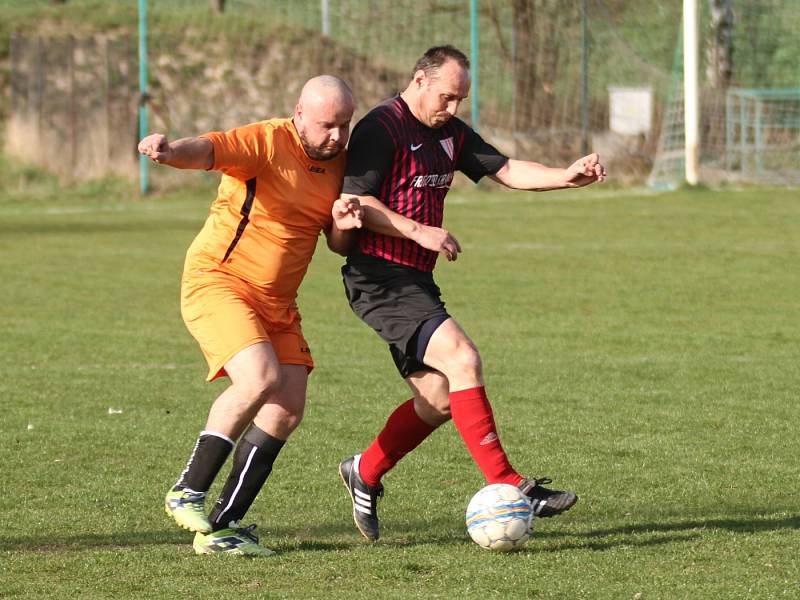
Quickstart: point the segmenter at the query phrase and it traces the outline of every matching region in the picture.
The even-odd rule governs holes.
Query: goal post
[[[683,50],[684,60],[683,71],[684,89],[685,169],[685,180],[690,185],[697,185],[699,181],[699,155],[700,139],[699,116],[699,84],[698,19],[697,0],[683,0]]]
[[[796,32],[800,22],[800,5],[782,0],[742,0],[733,11],[733,0],[706,0],[697,5],[700,25],[696,42],[685,39],[694,35],[691,16],[692,0],[684,0],[684,25],[678,35],[671,78],[663,107],[652,167],[646,183],[656,189],[673,189],[685,183],[694,184],[749,183],[800,186],[800,171],[795,166],[800,160],[800,81],[792,49],[796,46]]]

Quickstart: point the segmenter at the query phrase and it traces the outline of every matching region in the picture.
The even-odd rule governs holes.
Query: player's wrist
[[[418,243],[422,234],[424,226],[410,219],[408,219],[406,224],[405,231],[401,230],[406,238]]]
[[[176,158],[176,153],[173,147],[168,144],[164,149],[162,153],[162,157],[160,162],[171,167]]]

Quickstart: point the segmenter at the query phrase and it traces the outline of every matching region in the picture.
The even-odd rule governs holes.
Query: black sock
[[[255,500],[272,469],[273,464],[285,442],[265,433],[253,423],[239,442],[234,455],[232,470],[217,501],[209,517],[214,531],[229,527],[232,521],[240,521]]]
[[[233,443],[229,438],[220,436],[211,432],[203,431],[199,436],[193,451],[184,470],[181,474],[178,481],[172,489],[176,491],[186,488],[199,492],[206,492],[225,462],[233,447]]]

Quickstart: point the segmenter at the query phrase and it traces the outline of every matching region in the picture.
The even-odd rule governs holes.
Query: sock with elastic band
[[[378,485],[382,476],[396,465],[404,456],[415,448],[437,428],[428,424],[419,417],[414,408],[414,400],[410,399],[397,407],[389,417],[383,429],[368,448],[362,453],[358,469],[359,474],[363,481],[373,487]]]
[[[234,454],[232,469],[220,494],[209,516],[214,531],[229,527],[231,522],[241,520],[255,500],[269,475],[276,459],[285,442],[268,434],[253,423],[242,437]]]
[[[215,478],[227,459],[235,444],[229,437],[219,433],[203,430],[200,434],[190,457],[184,470],[173,488],[173,491],[187,489],[205,493],[210,487]]]
[[[491,406],[486,395],[484,386],[449,393],[452,419],[473,459],[485,477],[487,484],[502,483],[517,485],[524,479],[513,468],[499,440]]]

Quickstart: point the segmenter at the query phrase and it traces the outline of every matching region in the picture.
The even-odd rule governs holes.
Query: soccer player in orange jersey
[[[308,375],[315,364],[302,333],[296,295],[322,230],[330,249],[345,256],[363,215],[358,201],[339,199],[344,169],[344,157],[354,105],[352,93],[343,80],[325,75],[310,79],[303,88],[292,117],[267,120],[233,129],[169,142],[163,134],[152,134],[141,140],[138,151],[155,162],[183,169],[221,170],[222,178],[207,220],[187,252],[181,287],[181,312],[186,325],[199,344],[209,365],[208,380],[227,375],[231,384],[215,401],[185,468],[165,498],[166,511],[181,526],[196,533],[193,547],[198,554],[219,553],[265,556],[274,552],[260,545],[252,527],[243,528],[240,522],[270,473],[278,453],[303,416]],[[234,446],[233,468],[208,518],[205,513],[205,495]]]

